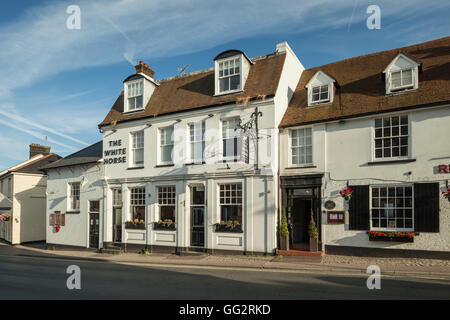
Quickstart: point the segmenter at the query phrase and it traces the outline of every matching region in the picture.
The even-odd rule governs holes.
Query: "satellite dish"
[[[190,65],[188,64],[183,67],[182,68],[178,68],[179,74],[180,75],[185,73],[187,69]]]

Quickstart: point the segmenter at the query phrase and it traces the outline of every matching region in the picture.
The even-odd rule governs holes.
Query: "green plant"
[[[311,208],[311,216],[309,228],[309,234],[310,238],[318,238],[318,232],[314,219],[313,211]]]
[[[283,208],[282,219],[281,218],[281,223],[279,228],[280,236],[287,236],[289,235],[289,231],[288,229],[286,213],[285,208]]]

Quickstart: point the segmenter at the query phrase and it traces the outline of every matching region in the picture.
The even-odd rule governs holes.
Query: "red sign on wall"
[[[450,165],[438,165],[437,170],[439,175],[440,174],[449,174],[450,172]]]
[[[345,216],[343,211],[328,211],[328,223],[344,223],[344,220]]]

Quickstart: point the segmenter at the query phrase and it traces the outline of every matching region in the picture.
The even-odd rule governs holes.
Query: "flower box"
[[[243,233],[242,228],[240,224],[235,224],[217,223],[219,224],[215,224],[215,232],[222,232],[239,233]]]
[[[388,232],[370,231],[372,232],[368,232],[369,237],[369,241],[377,241],[396,242],[414,242],[415,233],[411,232]]]
[[[145,230],[145,223],[138,222],[138,223],[133,222],[129,221],[128,221],[126,222],[125,223],[125,228],[128,229],[138,229]]]
[[[449,188],[444,192],[442,192],[442,193],[445,199],[446,198],[450,203],[450,188]]]
[[[154,222],[153,225],[153,230],[158,230],[175,231],[176,229],[176,227],[174,222],[170,223],[162,222]]]

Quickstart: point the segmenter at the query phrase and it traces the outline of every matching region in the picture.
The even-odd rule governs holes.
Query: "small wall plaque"
[[[336,205],[334,201],[330,200],[329,200],[325,202],[324,206],[327,210],[331,210],[335,208]]]
[[[345,217],[344,211],[328,211],[328,223],[344,223]]]

